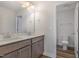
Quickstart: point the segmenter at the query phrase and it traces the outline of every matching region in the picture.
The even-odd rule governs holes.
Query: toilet
[[[62,41],[62,44],[63,50],[67,50],[68,46],[67,48],[68,44],[68,41]]]

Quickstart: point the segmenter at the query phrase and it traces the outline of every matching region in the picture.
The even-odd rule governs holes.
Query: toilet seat
[[[62,41],[62,44],[68,44],[68,41]]]

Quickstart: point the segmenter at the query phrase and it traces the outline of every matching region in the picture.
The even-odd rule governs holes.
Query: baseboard
[[[48,54],[44,52],[43,55],[47,56],[51,58]]]
[[[56,58],[55,53],[54,55],[50,53],[46,52],[44,52],[43,55],[48,56],[50,58]]]
[[[68,46],[68,49],[73,50],[74,50],[74,47]],[[62,45],[58,45],[56,46],[62,48]]]

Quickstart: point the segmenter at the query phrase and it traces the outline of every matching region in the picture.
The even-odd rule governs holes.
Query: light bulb
[[[32,5],[28,7],[27,10],[30,10],[28,11],[33,10],[34,10],[35,7]]]
[[[31,8],[34,9],[34,6],[32,4]]]
[[[23,5],[21,6],[24,8],[27,6]]]
[[[30,6],[31,5],[30,2],[24,2],[23,4],[22,2],[22,7],[25,7],[23,8]]]
[[[30,2],[27,2],[25,3],[26,7],[30,6]]]

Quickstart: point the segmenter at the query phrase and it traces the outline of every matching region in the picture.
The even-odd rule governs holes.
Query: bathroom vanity
[[[23,39],[19,38],[21,39],[18,39],[14,40],[16,39],[12,40],[7,40],[3,41],[5,40],[0,41],[1,42],[0,45],[0,57],[3,58],[34,58],[39,57],[43,54],[44,48],[44,35],[35,35],[27,37],[26,36],[26,40],[25,38]]]

